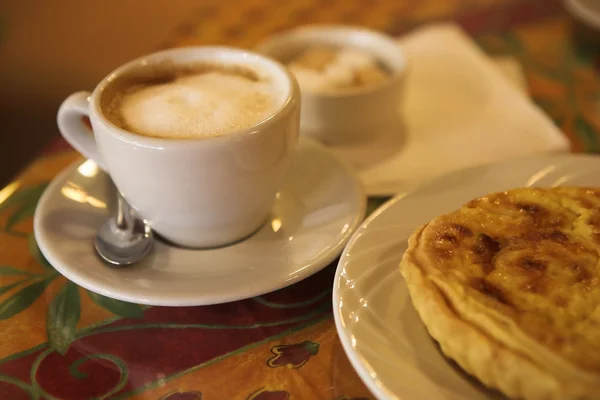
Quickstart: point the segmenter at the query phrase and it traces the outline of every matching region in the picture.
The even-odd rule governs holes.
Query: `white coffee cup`
[[[58,111],[58,126],[65,139],[78,151],[95,162],[110,175],[116,186],[126,199],[152,227],[160,235],[176,244],[188,247],[213,247],[233,243],[254,233],[267,219],[276,195],[284,180],[298,136],[300,105],[299,89],[295,80],[282,65],[268,58],[248,51],[224,47],[191,47],[163,51],[138,58],[118,68],[102,80],[92,92],[76,92],[65,100]],[[112,81],[125,74],[130,75],[165,62],[184,65],[191,63],[204,63],[243,66],[260,69],[273,78],[284,99],[268,118],[247,129],[238,130],[223,135],[196,139],[168,139],[139,135],[120,128],[110,122],[103,113],[100,104],[102,94]],[[93,137],[83,120],[86,115],[90,119],[93,130]]]
[[[391,71],[390,78],[376,85],[339,92],[312,92],[301,88],[302,105],[301,126],[301,134],[309,136],[326,144],[339,145],[364,142],[391,126],[400,127],[399,118],[407,61],[403,51],[394,38],[378,32],[359,27],[340,25],[329,25],[311,24],[280,32],[270,36],[256,46],[256,51],[281,62],[286,63],[306,49],[316,46],[320,46],[357,49],[373,56],[385,64]]]

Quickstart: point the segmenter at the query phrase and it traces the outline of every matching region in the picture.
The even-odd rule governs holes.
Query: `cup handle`
[[[89,117],[89,98],[92,94],[87,91],[81,91],[72,94],[64,100],[59,109],[57,117],[57,121],[59,129],[62,135],[70,145],[83,155],[92,160],[101,168],[106,171],[105,164],[98,151],[97,145],[92,131],[84,122],[83,117]]]

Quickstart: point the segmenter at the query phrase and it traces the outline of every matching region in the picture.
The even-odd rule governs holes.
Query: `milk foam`
[[[377,63],[377,59],[368,53],[363,51],[352,49],[343,49],[332,54],[331,60],[324,65],[320,65],[316,68],[300,58],[291,62],[288,66],[295,76],[301,88],[314,92],[320,92],[335,91],[340,89],[356,87],[356,82],[362,80],[357,77],[364,72],[375,72],[384,75]]]
[[[168,138],[202,138],[222,135],[252,126],[267,118],[277,109],[279,96],[272,83],[252,79],[224,71],[211,71],[182,76],[168,83],[144,86],[123,95],[120,104],[120,114],[128,129],[134,132],[149,136]]]

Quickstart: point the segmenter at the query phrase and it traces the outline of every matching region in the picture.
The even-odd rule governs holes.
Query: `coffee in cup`
[[[267,71],[251,69],[242,65],[194,64],[181,66],[165,63],[140,73],[122,76],[116,79],[105,89],[100,102],[103,113],[110,122],[124,130],[146,136],[176,139],[198,139],[227,134],[251,127],[272,115],[281,105],[285,99],[284,93]]]
[[[78,92],[67,98],[58,111],[58,123],[61,133],[74,148],[93,160],[110,175],[118,190],[159,235],[176,244],[188,247],[211,247],[225,245],[240,240],[256,231],[268,218],[277,192],[284,181],[298,136],[300,103],[298,85],[287,69],[281,64],[269,58],[247,51],[224,47],[195,47],[167,50],[136,59],[117,69],[100,82],[92,92]],[[89,116],[93,130],[93,137],[81,119]]]

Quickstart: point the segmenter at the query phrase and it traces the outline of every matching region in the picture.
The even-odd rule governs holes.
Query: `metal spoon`
[[[116,216],[109,219],[102,225],[97,234],[95,240],[95,248],[100,257],[109,263],[115,266],[127,266],[142,260],[151,250],[153,242],[153,236],[151,228],[140,218],[134,215],[134,211],[117,190],[117,212]]]

